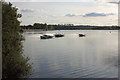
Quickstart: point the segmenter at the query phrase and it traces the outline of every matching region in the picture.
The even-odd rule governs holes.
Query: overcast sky
[[[57,24],[68,24],[85,25],[117,25],[118,23],[118,0],[6,0],[7,2],[12,1],[12,2],[14,6],[18,7],[20,13],[23,15],[21,19],[19,19],[23,22],[20,24],[25,25],[32,24],[36,22],[40,23]]]

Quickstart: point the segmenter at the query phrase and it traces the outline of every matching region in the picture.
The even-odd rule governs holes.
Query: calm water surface
[[[23,44],[24,46],[24,54],[30,57],[30,62],[33,63],[33,67],[34,71],[30,77],[33,78],[113,78],[118,77],[118,31],[111,31],[111,34],[109,30],[62,30],[60,31],[48,31],[43,33],[54,35],[56,33],[61,33],[65,34],[65,37],[61,38],[55,38],[51,39],[43,40],[40,39],[41,32],[25,32],[24,35],[26,39]],[[86,34],[86,37],[79,37],[78,34],[81,33]]]

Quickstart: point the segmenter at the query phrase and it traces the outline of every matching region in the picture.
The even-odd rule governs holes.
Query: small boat
[[[42,39],[49,39],[54,37],[49,35],[48,35],[44,35],[39,37]]]
[[[85,37],[85,35],[83,34],[79,34],[79,37]]]
[[[60,37],[64,37],[64,35],[62,34],[55,34],[56,39],[57,38]]]

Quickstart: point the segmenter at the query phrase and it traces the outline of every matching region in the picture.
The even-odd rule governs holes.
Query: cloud
[[[5,0],[8,2],[91,2],[93,0]]]
[[[80,16],[85,17],[103,17],[112,15],[116,15],[113,13],[104,14],[106,13],[99,13],[93,12],[91,13],[87,13],[83,15],[79,15],[71,14],[70,13],[65,15],[65,16],[70,17],[76,17]]]
[[[65,16],[69,17],[73,17],[77,15],[73,14],[66,14]]]
[[[38,1],[40,0],[4,0],[7,2],[33,2]]]
[[[116,15],[112,13],[107,14],[103,13],[98,13],[92,12],[94,13],[88,13],[82,16],[85,17],[103,17],[111,15]]]
[[[22,9],[19,11],[23,12],[27,12],[25,13],[30,12],[34,12],[36,10],[30,9]]]
[[[120,2],[107,2],[110,3],[115,4],[119,4]]]
[[[119,2],[119,0],[93,0],[96,2]]]
[[[113,13],[108,13],[110,14],[106,14],[109,15],[116,15]]]
[[[101,3],[107,3],[118,4],[119,2],[119,0],[94,0],[94,2]]]

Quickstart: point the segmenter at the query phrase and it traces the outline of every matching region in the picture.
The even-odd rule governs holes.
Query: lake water
[[[23,44],[24,46],[24,53],[25,55],[30,57],[30,62],[34,64],[32,64],[34,71],[30,77],[31,78],[114,78],[118,77],[118,31],[116,30],[110,32],[110,30],[63,30],[59,31],[48,31],[43,33],[54,35],[56,33],[61,33],[65,35],[65,36],[61,38],[57,38],[42,40],[40,38],[41,32],[25,32],[24,35],[25,39],[26,39]],[[84,37],[79,37],[78,34],[81,33],[86,34],[86,36]]]

